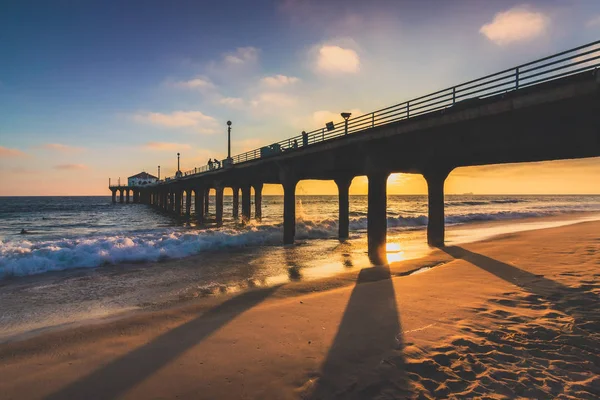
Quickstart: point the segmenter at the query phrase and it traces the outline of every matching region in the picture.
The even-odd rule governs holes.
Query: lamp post
[[[232,123],[229,119],[227,122],[228,128],[228,156],[227,158],[229,162],[231,159],[231,127]]]
[[[345,123],[345,135],[349,134],[348,133],[348,119],[350,118],[351,114],[352,113],[346,112],[342,112],[341,115],[344,119]]]
[[[158,167],[158,179],[160,182],[160,164]]]
[[[180,169],[180,153],[177,153],[177,170],[175,176],[175,178],[179,178],[183,175]]]

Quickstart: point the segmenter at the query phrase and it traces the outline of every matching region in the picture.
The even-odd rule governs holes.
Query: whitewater
[[[263,220],[243,226],[231,218],[231,197],[225,197],[225,226],[219,229],[198,227],[191,223],[179,221],[143,205],[112,205],[109,197],[12,197],[0,198],[0,279],[40,274],[55,271],[167,260],[257,246],[276,246],[282,244],[282,196],[265,196],[263,200]],[[481,221],[513,220],[587,212],[600,212],[600,196],[466,196],[446,196],[446,224],[451,225],[468,224]],[[305,243],[327,239],[335,239],[337,234],[337,196],[298,196],[296,240]],[[422,230],[427,226],[427,196],[392,196],[388,198],[388,228],[391,234],[401,238],[403,232]],[[367,196],[350,196],[350,221],[351,239],[365,238],[367,223]],[[20,229],[24,229],[30,234],[20,235]]]

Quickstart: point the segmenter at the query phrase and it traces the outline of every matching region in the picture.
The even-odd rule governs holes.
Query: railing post
[[[455,103],[456,87],[453,87],[452,90],[452,104],[454,105]]]
[[[372,127],[376,126],[375,125],[375,114],[373,111],[372,116]]]
[[[515,72],[515,85],[516,89],[519,89],[519,67],[516,67]]]
[[[407,102],[407,120],[410,116],[410,102]]]
[[[324,141],[324,138],[325,128],[322,128],[322,141]]]

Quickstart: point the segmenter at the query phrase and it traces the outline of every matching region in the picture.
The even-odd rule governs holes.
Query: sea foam
[[[240,228],[227,228],[200,230],[177,228],[171,228],[146,231],[136,231],[111,236],[105,235],[89,236],[84,238],[37,241],[30,239],[21,239],[0,241],[0,279],[12,276],[24,276],[76,268],[91,268],[110,264],[148,262],[179,258],[225,248],[239,248],[247,246],[270,245],[282,244],[282,223],[261,225],[253,224]],[[486,213],[470,213],[450,215],[446,217],[446,224],[461,224],[478,221],[506,220],[554,215],[565,212],[554,208],[541,211],[501,211]],[[336,238],[338,230],[338,222],[334,219],[309,219],[301,216],[297,221],[296,238],[300,240]],[[411,216],[389,216],[387,220],[388,229],[420,229],[427,226],[427,218],[424,214]],[[350,219],[350,230],[358,234],[367,230],[367,216],[358,216]]]

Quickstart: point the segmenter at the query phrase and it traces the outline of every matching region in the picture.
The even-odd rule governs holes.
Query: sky
[[[162,177],[175,174],[179,151],[183,171],[206,164],[208,158],[224,159],[227,153],[226,120],[232,120],[232,154],[240,153],[320,127],[329,120],[338,121],[340,111],[362,114],[600,39],[600,1],[548,0],[527,2],[504,0],[482,1],[319,0],[191,1],[52,1],[2,0],[0,12],[0,195],[109,195],[107,184],[143,171],[155,174],[160,164]],[[583,160],[462,168],[453,171],[446,183],[446,193],[516,194],[521,193],[600,193],[600,158]],[[418,175],[396,174],[388,180],[388,194],[426,194],[425,181]],[[299,184],[298,194],[336,194],[333,182],[306,181]],[[366,193],[366,177],[355,178],[350,192]],[[271,184],[264,193],[279,194],[282,188]]]

